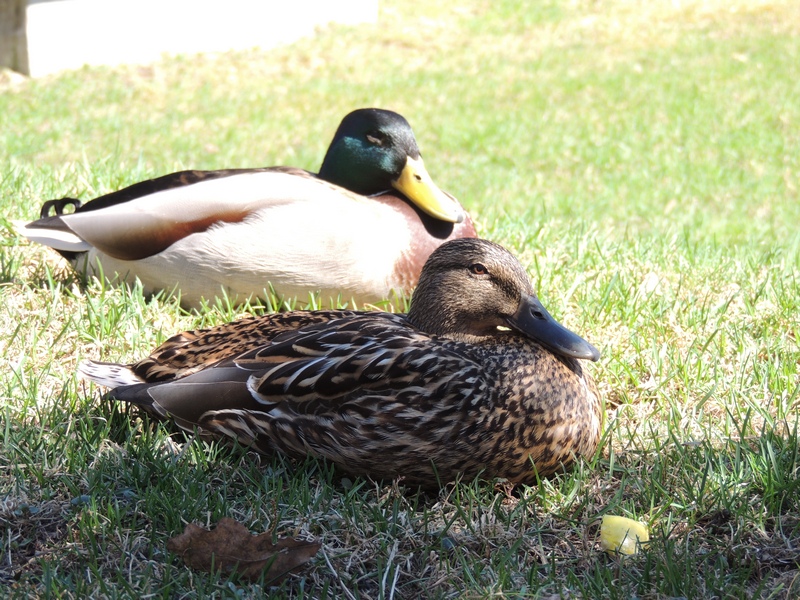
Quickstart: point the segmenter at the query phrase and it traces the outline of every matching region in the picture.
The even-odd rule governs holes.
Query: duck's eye
[[[488,271],[484,265],[480,263],[475,263],[469,266],[470,272],[476,275],[487,275]]]
[[[372,144],[381,147],[383,146],[386,139],[385,135],[379,132],[372,132],[366,134],[366,139]]]

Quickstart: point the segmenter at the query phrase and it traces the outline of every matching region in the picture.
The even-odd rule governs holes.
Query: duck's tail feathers
[[[52,248],[60,252],[77,253],[90,250],[92,246],[64,225],[59,217],[47,217],[30,223],[14,222],[14,226],[18,233],[29,240]]]
[[[75,212],[81,209],[83,203],[79,199],[68,197],[50,200],[44,202],[40,210],[40,218],[44,219],[51,216],[60,216],[66,214],[65,209],[69,206],[73,207],[72,212]]]
[[[81,362],[78,366],[78,371],[82,378],[112,389],[120,387],[146,383],[127,365],[90,360]]]

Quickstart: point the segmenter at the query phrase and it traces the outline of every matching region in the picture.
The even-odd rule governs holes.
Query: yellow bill
[[[425,168],[421,157],[417,159],[408,157],[406,165],[398,178],[392,182],[392,185],[406,196],[422,210],[431,216],[446,222],[457,223],[464,221],[465,217],[464,211],[457,201],[443,191],[435,184]]]

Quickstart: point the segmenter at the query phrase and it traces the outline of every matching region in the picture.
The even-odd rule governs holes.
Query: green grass
[[[333,27],[285,49],[172,59],[145,67],[91,68],[0,88],[0,397],[0,592],[9,597],[253,597],[263,586],[191,572],[165,550],[165,542],[188,522],[211,524],[229,515],[256,531],[320,538],[325,545],[313,563],[269,593],[313,598],[519,597],[556,598],[792,598],[800,594],[800,458],[798,454],[800,294],[800,16],[792,0],[543,2],[527,8],[518,1],[453,3],[386,0],[379,27]],[[188,315],[170,298],[143,299],[140,290],[105,289],[96,281],[84,285],[52,254],[15,236],[9,221],[36,217],[41,200],[69,195],[87,198],[175,169],[287,164],[316,169],[342,115],[361,105],[396,109],[411,121],[434,179],[461,199],[480,224],[480,232],[518,254],[550,312],[601,348],[604,358],[592,368],[607,404],[605,444],[596,458],[565,474],[510,494],[488,482],[463,482],[425,496],[391,483],[339,478],[325,464],[271,460],[182,438],[100,399],[99,391],[78,381],[74,367],[83,357],[132,361],[178,330],[224,322],[248,311],[219,304]],[[632,516],[650,524],[650,550],[622,560],[599,551],[598,517],[605,513]]]

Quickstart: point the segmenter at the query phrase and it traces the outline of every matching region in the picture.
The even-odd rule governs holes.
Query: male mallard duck
[[[121,281],[141,280],[146,293],[179,288],[183,305],[192,307],[225,291],[235,302],[263,294],[271,283],[278,296],[308,298],[309,292],[319,292],[322,302],[338,298],[364,303],[390,298],[391,292],[410,293],[429,254],[447,239],[476,236],[473,224],[456,199],[438,189],[426,171],[411,127],[401,115],[387,110],[361,109],[346,115],[335,134],[318,175],[296,168],[279,167],[212,171],[184,171],[138,183],[83,204],[70,197],[43,203],[41,218],[23,227],[22,235],[58,250],[80,272],[118,274]],[[76,208],[72,214],[63,212],[70,204]]]
[[[554,320],[541,305],[520,263],[502,247],[479,238],[449,241],[433,252],[424,267],[407,315],[373,312],[335,311],[295,312],[268,315],[174,336],[143,361],[129,365],[89,362],[81,364],[82,376],[113,389],[107,396],[139,405],[156,417],[173,419],[179,427],[218,437],[229,436],[264,453],[281,452],[291,457],[322,456],[350,473],[378,478],[402,477],[406,483],[429,487],[462,476],[499,477],[530,484],[596,449],[600,437],[601,409],[597,387],[578,359],[598,360],[598,350]]]

